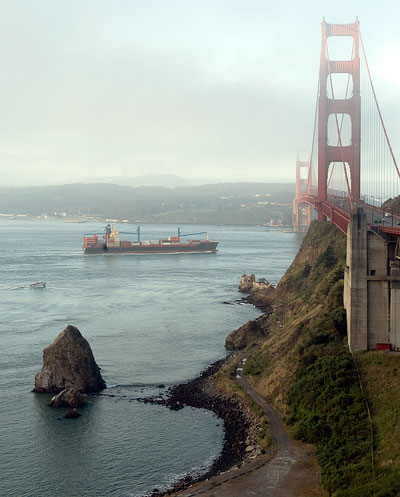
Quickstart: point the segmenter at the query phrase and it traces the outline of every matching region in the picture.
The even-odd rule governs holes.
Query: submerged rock
[[[85,401],[83,395],[75,388],[66,388],[57,395],[52,398],[49,405],[52,407],[69,407],[76,408],[81,407],[85,405]]]
[[[64,415],[64,418],[71,419],[79,418],[80,414],[76,408],[73,408]]]
[[[43,367],[35,376],[35,381],[34,392],[51,392],[58,393],[67,388],[72,387],[83,393],[88,392],[95,392],[104,389],[106,385],[100,373],[100,369],[95,361],[92,351],[89,344],[76,327],[69,325],[57,336],[53,343],[43,350]]]

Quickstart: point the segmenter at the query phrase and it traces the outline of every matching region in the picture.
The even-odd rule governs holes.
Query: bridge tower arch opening
[[[336,199],[349,199],[349,194],[347,189],[346,174],[347,172],[347,178],[350,178],[351,174],[349,162],[341,163],[343,162],[333,162],[328,165],[328,171],[327,194],[331,197],[330,200],[332,203],[337,204],[338,200]]]

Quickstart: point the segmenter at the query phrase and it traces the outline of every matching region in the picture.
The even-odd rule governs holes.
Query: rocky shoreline
[[[218,391],[215,384],[215,375],[223,365],[232,360],[233,356],[229,356],[212,364],[196,378],[184,384],[180,384],[171,388],[166,399],[142,399],[142,401],[155,403],[164,405],[172,410],[178,410],[186,406],[211,410],[224,422],[225,437],[221,453],[208,470],[200,475],[187,475],[177,482],[170,488],[166,490],[154,489],[147,497],[160,497],[174,494],[198,482],[206,480],[220,473],[227,471],[233,467],[241,464],[250,454],[246,449],[249,443],[255,443],[257,422],[256,416],[249,412],[248,408],[235,397],[227,395],[221,395]]]

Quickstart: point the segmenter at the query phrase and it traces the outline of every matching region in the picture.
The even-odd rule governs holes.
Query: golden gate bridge
[[[366,215],[368,228],[387,236],[400,237],[400,220],[399,201],[393,201],[400,193],[400,172],[384,122],[373,83],[358,20],[350,24],[329,24],[324,19],[322,23],[322,37],[318,86],[311,151],[307,160],[296,160],[296,195],[294,203],[295,228],[299,230],[310,224],[312,207],[316,210],[319,221],[327,219],[346,234],[351,213],[356,206],[363,208]],[[332,60],[330,56],[331,43],[338,38],[350,40],[348,58],[344,60]]]

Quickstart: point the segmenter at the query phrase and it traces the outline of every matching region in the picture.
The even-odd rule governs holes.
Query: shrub
[[[246,362],[243,367],[243,371],[245,375],[257,376],[264,372],[267,366],[267,360],[260,354],[254,355],[256,354],[252,354],[247,357]]]
[[[321,265],[328,269],[332,268],[336,265],[337,261],[337,258],[333,250],[332,245],[329,244],[325,250],[321,253],[319,255],[316,262],[316,265],[319,266]]]
[[[357,373],[351,356],[346,350],[341,340],[327,330],[331,326],[318,321],[303,343],[303,359],[288,393],[288,399],[291,411],[289,421],[293,426],[293,435],[300,440],[317,444],[317,457],[322,469],[323,484],[327,490],[346,489],[349,485],[356,470],[370,477],[369,450],[370,450],[369,425],[363,397],[358,385]]]

